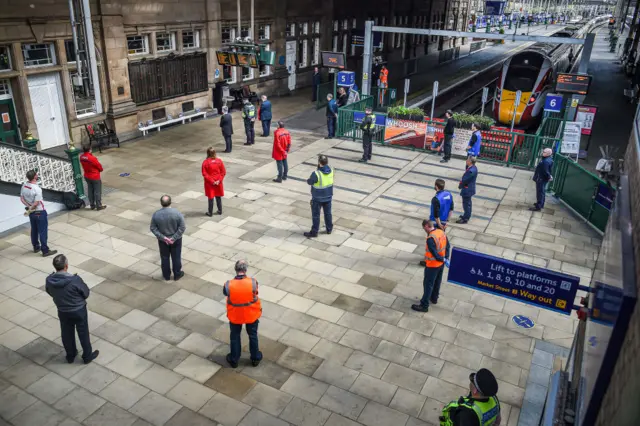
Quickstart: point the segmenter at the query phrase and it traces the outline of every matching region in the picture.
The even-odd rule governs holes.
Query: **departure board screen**
[[[223,51],[217,51],[216,53],[219,65],[223,65],[236,66],[238,65],[238,61],[236,57],[236,53],[235,52]]]
[[[591,81],[591,76],[582,74],[573,74],[559,73],[556,82],[556,92],[561,93],[584,95],[588,93]]]
[[[242,53],[238,52],[236,54],[238,62],[237,65],[239,66],[256,68],[258,67],[256,55],[253,53]]]
[[[322,52],[322,63],[323,67],[326,67],[344,69],[345,67],[345,57],[344,53],[325,51]]]

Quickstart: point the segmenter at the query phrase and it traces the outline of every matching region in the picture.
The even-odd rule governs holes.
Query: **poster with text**
[[[578,105],[576,114],[575,121],[581,123],[581,130],[582,134],[587,135],[591,135],[593,125],[598,108],[594,106],[584,105]]]

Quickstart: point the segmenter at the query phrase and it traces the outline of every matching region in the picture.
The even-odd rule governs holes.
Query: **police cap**
[[[498,384],[496,379],[494,375],[487,369],[483,368],[474,373],[470,374],[469,378],[479,392],[488,397],[492,397],[496,395],[498,391]]]

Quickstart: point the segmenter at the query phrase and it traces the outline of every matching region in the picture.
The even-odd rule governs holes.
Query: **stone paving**
[[[50,245],[68,256],[71,272],[80,274],[92,289],[89,304],[92,342],[101,355],[91,365],[65,363],[55,306],[44,290],[45,277],[52,272],[51,259],[33,254],[26,228],[0,238],[0,425],[117,426],[251,425],[402,426],[435,425],[442,405],[468,391],[468,374],[481,367],[489,367],[499,380],[504,425],[517,426],[530,381],[545,386],[552,366],[535,345],[570,348],[576,323],[574,319],[444,282],[440,302],[424,315],[409,308],[422,293],[424,234],[419,223],[427,214],[434,178],[443,176],[455,196],[456,210],[462,207],[456,184],[464,166],[461,159],[442,167],[437,156],[376,146],[372,164],[358,164],[359,146],[350,141],[320,139],[318,135],[293,131],[293,148],[289,158],[291,179],[280,185],[272,182],[276,169],[271,157],[271,139],[258,137],[255,147],[242,146],[241,122],[235,114],[234,152],[222,157],[228,169],[223,217],[206,218],[200,165],[208,145],[223,149],[217,120],[207,120],[172,129],[100,154],[108,208],[100,213],[88,209],[60,214],[50,219]],[[452,245],[579,275],[588,284],[600,238],[553,199],[541,214],[526,210],[535,197],[531,173],[482,163],[472,222],[448,230]],[[264,361],[255,369],[244,356],[238,369],[230,369],[225,362],[229,335],[221,284],[233,276],[233,263],[241,257],[249,260],[250,274],[259,280],[263,311],[259,331]],[[185,214],[187,224],[183,252],[185,277],[178,282],[161,280],[157,242],[149,231],[150,218],[164,192],[173,196],[173,205]],[[305,180],[314,169],[318,153],[326,153],[335,169],[334,232],[309,241],[301,234],[310,228],[309,190]],[[528,315],[537,324],[531,329],[518,328],[510,319],[516,314]]]

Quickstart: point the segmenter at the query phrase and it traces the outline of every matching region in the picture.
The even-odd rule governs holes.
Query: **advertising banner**
[[[596,106],[582,105],[578,105],[576,114],[575,121],[581,123],[581,130],[582,134],[587,135],[591,135],[593,125],[598,108]]]

